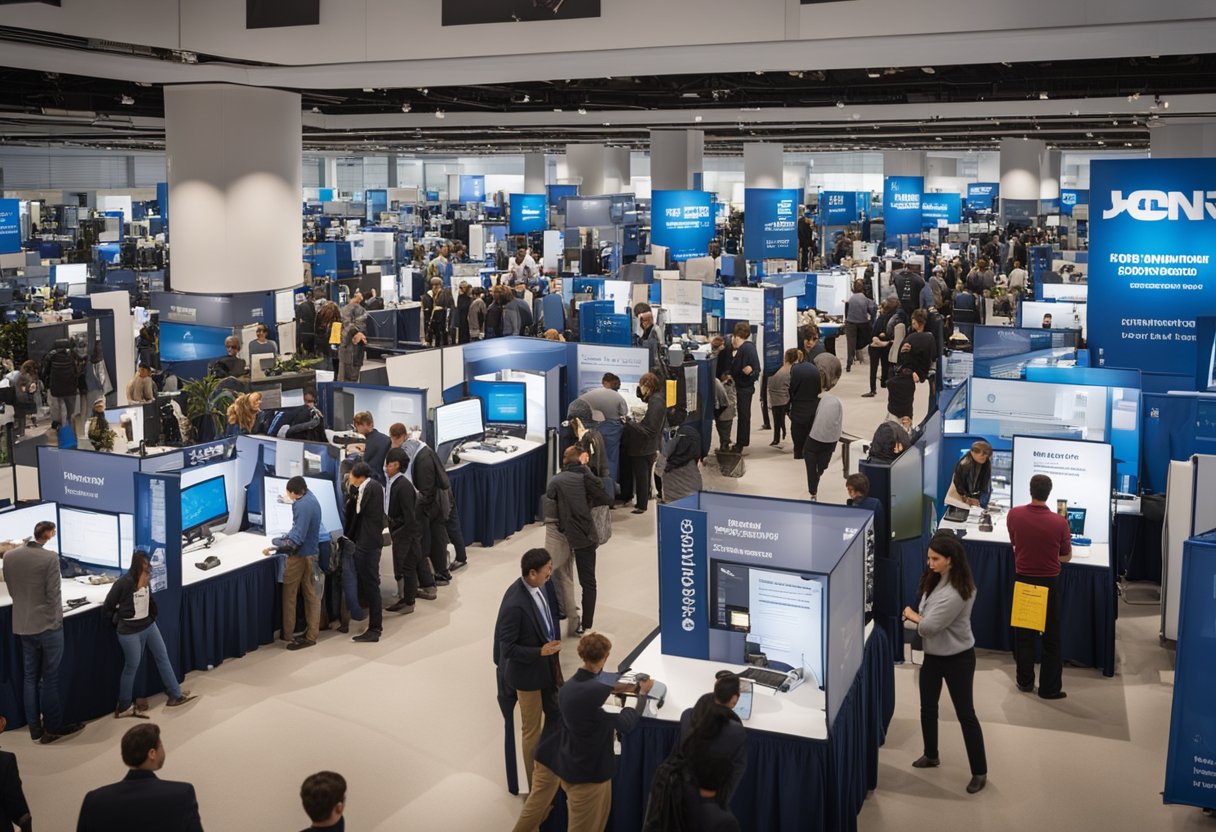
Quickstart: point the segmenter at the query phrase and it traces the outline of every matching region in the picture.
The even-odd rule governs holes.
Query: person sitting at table
[[[141,550],[134,550],[128,571],[113,584],[103,604],[104,614],[116,627],[118,640],[124,656],[124,665],[120,680],[118,702],[114,714],[116,718],[130,717],[149,718],[133,703],[133,689],[136,672],[141,664],[145,648],[151,653],[168,696],[167,707],[178,707],[198,697],[179,685],[156,621],[158,610],[150,588],[151,568],[147,553]]]
[[[152,370],[147,364],[140,364],[136,374],[127,385],[127,396],[130,404],[141,404],[155,401],[157,392],[155,383],[152,378]]]
[[[255,330],[256,340],[250,343],[248,351],[250,356],[250,360],[253,361],[254,356],[266,354],[274,355],[278,355],[278,346],[276,342],[268,339],[268,335],[269,331],[267,326],[263,324],[259,324]]]
[[[962,507],[977,506],[986,501],[986,496],[990,490],[992,446],[986,440],[976,440],[972,445],[969,452],[958,462],[954,470],[951,485],[946,496],[946,503]]]
[[[218,378],[238,377],[246,374],[247,368],[245,360],[239,356],[242,345],[240,338],[234,335],[226,337],[224,344],[228,355],[215,361],[210,369],[210,373]]]

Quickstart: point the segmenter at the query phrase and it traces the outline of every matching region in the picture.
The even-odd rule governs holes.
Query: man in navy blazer
[[[90,791],[84,798],[76,832],[107,832],[120,829],[126,832],[203,832],[194,787],[188,783],[159,780],[155,773],[164,765],[165,751],[157,724],[146,722],[129,729],[121,740],[122,759],[131,769],[122,781]]]
[[[520,707],[522,744],[527,779],[531,788],[534,751],[545,725],[556,725],[559,715],[556,698],[560,677],[558,654],[561,648],[557,610],[553,593],[546,587],[553,569],[551,555],[543,547],[526,551],[521,559],[521,578],[510,585],[503,597],[496,621],[493,648],[493,660],[508,687],[514,690]]]

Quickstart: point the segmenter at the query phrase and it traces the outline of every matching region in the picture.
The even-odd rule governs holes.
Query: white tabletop
[[[266,559],[262,552],[270,543],[269,539],[263,535],[246,532],[240,532],[230,535],[215,533],[215,541],[208,549],[197,543],[192,544],[182,555],[182,585],[186,586],[212,579],[235,571]],[[203,561],[210,556],[217,556],[221,564],[209,570],[199,570],[195,564]]]
[[[88,584],[85,578],[62,579],[61,596],[64,603],[70,600],[81,598],[88,599],[88,603],[71,610],[65,608],[64,616],[69,617],[91,609],[95,609],[101,606],[110,589],[111,583],[96,585]],[[0,607],[11,606],[12,600],[5,583],[0,582]]]
[[[943,518],[939,524],[939,528],[954,531],[965,530],[966,534],[965,540],[1011,545],[1006,524],[1006,511],[992,512],[993,528],[992,532],[982,532],[978,529],[980,514],[978,509],[973,508],[967,520],[962,523],[953,522]],[[1071,563],[1081,565],[1108,569],[1111,565],[1109,543],[1095,543],[1088,546],[1079,546],[1073,543]]]
[[[506,453],[481,450],[463,449],[459,451],[461,464],[474,463],[492,465],[515,459],[537,448],[541,447],[543,443],[531,440],[515,438],[500,440],[500,444],[508,449]]]
[[[727,669],[737,672],[745,670],[748,666],[666,655],[661,652],[661,633],[647,647],[633,662],[632,670],[646,673],[668,686],[664,707],[656,713],[646,712],[650,717],[677,722],[684,710],[693,706],[703,694],[712,691],[717,671]],[[826,694],[811,682],[806,682],[788,693],[779,693],[771,688],[755,685],[751,717],[744,724],[746,728],[817,740],[827,740]],[[868,640],[873,628],[872,623],[866,627],[865,635]]]

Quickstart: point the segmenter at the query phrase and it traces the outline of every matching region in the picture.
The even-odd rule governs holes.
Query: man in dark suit
[[[354,430],[364,437],[364,443],[360,446],[355,446],[361,454],[363,461],[367,463],[371,471],[371,476],[383,486],[386,480],[383,468],[386,455],[391,446],[391,441],[389,437],[375,429],[373,417],[369,412],[362,411],[354,415],[353,422]]]
[[[803,459],[803,447],[814,421],[817,410],[819,397],[822,387],[822,378],[818,368],[810,354],[814,351],[814,346],[820,346],[817,327],[812,332],[804,326],[802,333],[802,344],[805,357],[802,362],[792,365],[790,372],[789,405],[790,435],[794,445],[794,459]],[[808,336],[812,339],[808,345]]]
[[[389,611],[408,614],[413,612],[416,598],[434,601],[437,597],[435,579],[429,560],[421,555],[422,524],[417,512],[417,492],[405,473],[409,463],[409,455],[401,448],[391,448],[386,456],[385,472],[388,477],[386,496],[386,511],[390,533],[394,570],[398,592],[398,601],[389,607]]]
[[[159,725],[148,722],[133,727],[124,734],[121,743],[121,757],[130,770],[122,781],[91,791],[84,797],[76,832],[108,832],[119,829],[129,832],[203,832],[194,787],[188,783],[159,780],[155,773],[164,765],[165,749],[161,740]]]
[[[544,727],[556,726],[559,718],[556,695],[561,673],[558,656],[561,646],[556,609],[551,592],[545,592],[553,568],[550,554],[543,547],[526,551],[521,559],[521,578],[510,585],[501,602],[495,627],[493,650],[493,660],[506,684],[515,691],[520,708],[523,751],[527,779],[530,789],[532,784],[534,752]]]
[[[372,472],[367,462],[358,462],[351,471],[349,479],[351,490],[347,498],[345,523],[346,535],[356,544],[353,559],[360,598],[365,601],[368,609],[368,629],[352,641],[377,643],[382,633],[382,603],[380,591],[380,562],[383,544],[383,533],[386,523],[384,507],[384,491],[380,483],[372,478]]]
[[[15,825],[21,832],[29,832],[32,828],[32,818],[23,790],[15,754],[5,751],[0,751],[0,830],[10,832]],[[4,731],[7,723],[4,717],[0,715],[0,734]]]
[[[756,383],[760,376],[761,367],[755,344],[750,340],[751,328],[747,322],[739,322],[735,326],[732,336],[734,355],[730,371],[735,384],[737,400],[736,409],[736,422],[737,428],[735,452],[740,454],[750,443],[752,401]]]

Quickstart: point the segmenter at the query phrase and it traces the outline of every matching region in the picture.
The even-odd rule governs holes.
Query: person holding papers
[[[924,746],[924,754],[911,765],[917,768],[940,767],[938,744],[938,706],[943,680],[947,687],[962,730],[972,777],[966,789],[969,794],[976,794],[986,786],[987,765],[982,730],[973,706],[973,686],[976,663],[971,618],[976,588],[961,541],[950,532],[938,531],[928,545],[928,569],[921,580],[919,611],[906,606],[903,615],[906,626],[915,630],[923,641],[924,661],[919,678],[921,702],[921,724]]]
[[[973,443],[969,452],[956,465],[946,499],[947,504],[963,507],[979,506],[990,490],[992,447],[986,440],[978,440]]]
[[[1012,508],[1007,517],[1007,528],[1014,551],[1016,581],[1048,588],[1045,625],[1042,635],[1042,652],[1039,685],[1039,698],[1052,700],[1066,698],[1066,693],[1062,690],[1061,613],[1059,590],[1059,576],[1062,563],[1070,560],[1072,556],[1070,527],[1066,519],[1046,505],[1054,485],[1047,475],[1038,474],[1031,477],[1029,487],[1031,500],[1029,504]],[[1017,687],[1021,692],[1033,692],[1036,631],[1023,628],[1013,628]]]
[[[318,498],[308,489],[304,476],[293,476],[286,484],[285,499],[291,503],[292,525],[286,535],[272,539],[272,546],[263,550],[263,555],[280,554],[286,556],[282,581],[282,626],[281,637],[288,642],[287,649],[293,651],[315,646],[318,637],[321,605],[314,581],[314,575],[320,550],[322,511]],[[292,638],[295,632],[297,595],[303,594],[306,625],[304,636]]]

